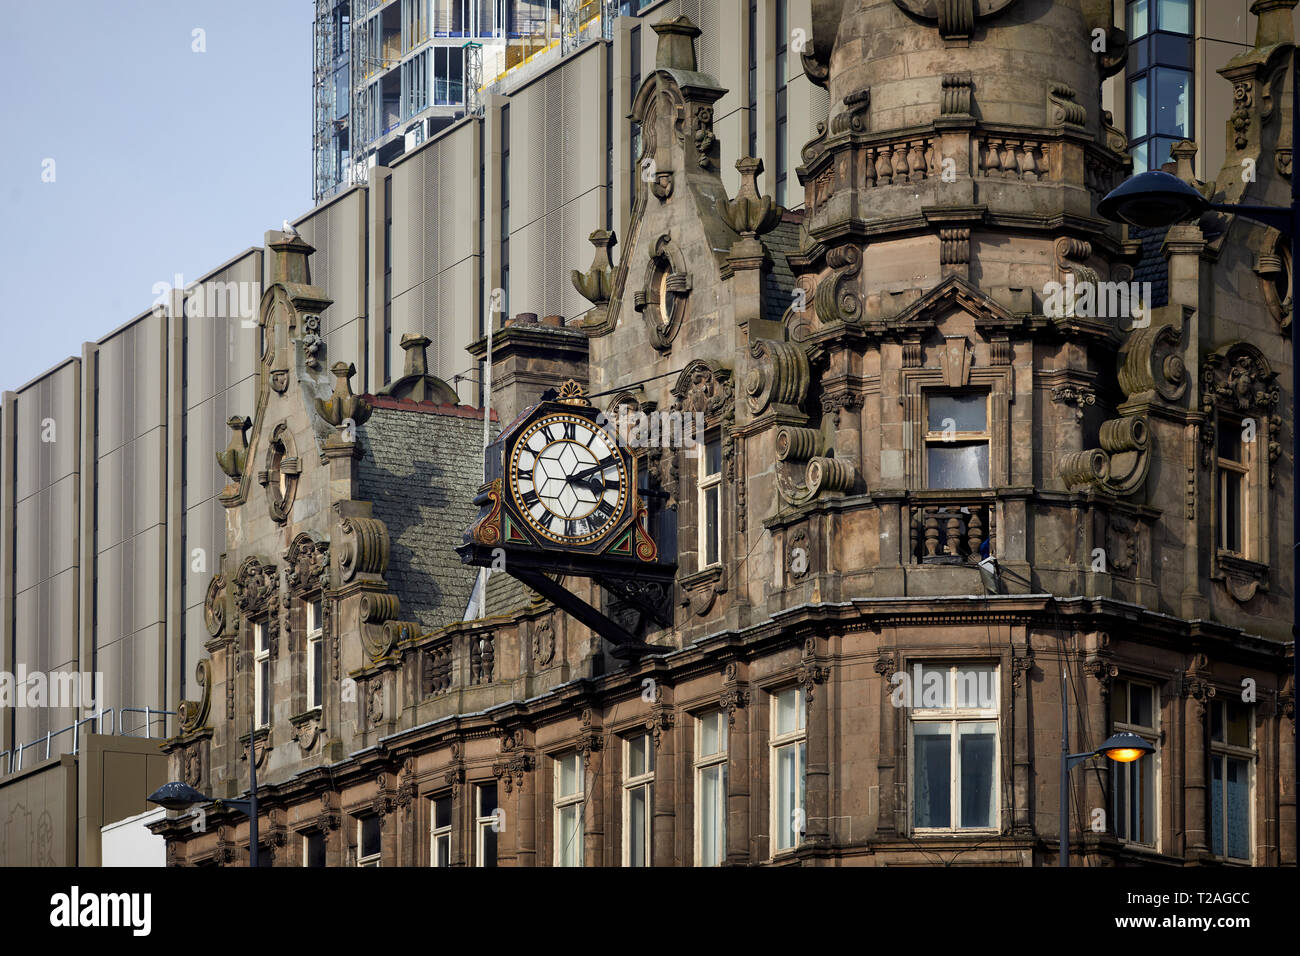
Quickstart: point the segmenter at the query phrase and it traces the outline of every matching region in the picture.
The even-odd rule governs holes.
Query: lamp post
[[[1292,361],[1292,508],[1293,528],[1291,554],[1292,562],[1293,645],[1300,632],[1300,510],[1295,500],[1300,491],[1300,442],[1297,435],[1300,419],[1300,339],[1296,326],[1296,270],[1300,265],[1300,174],[1296,170],[1300,121],[1300,47],[1292,51],[1291,139],[1292,145],[1291,202],[1289,207],[1212,203],[1188,184],[1162,171],[1152,171],[1129,178],[1098,203],[1098,213],[1108,219],[1148,228],[1166,226],[1198,216],[1208,210],[1227,212],[1260,222],[1277,229],[1289,239],[1291,248],[1291,285],[1292,316],[1290,329]],[[1293,680],[1300,685],[1300,661],[1293,655]],[[1296,754],[1300,757],[1300,739]]]
[[[1069,867],[1069,797],[1068,792],[1070,771],[1079,764],[1096,756],[1104,755],[1117,763],[1128,763],[1136,761],[1154,752],[1155,747],[1140,736],[1129,732],[1120,732],[1111,736],[1097,749],[1087,752],[1062,754],[1060,791],[1060,831],[1058,860],[1061,867]]]
[[[245,814],[250,822],[250,868],[258,868],[259,862],[258,803],[257,796],[255,743],[256,717],[255,711],[251,716],[249,755],[250,775],[249,799],[213,800],[189,785],[178,781],[173,781],[163,785],[145,799],[150,802],[161,806],[168,810],[182,811],[198,803],[215,802],[218,806],[229,807]]]

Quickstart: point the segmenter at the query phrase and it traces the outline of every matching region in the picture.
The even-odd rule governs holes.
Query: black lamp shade
[[[168,810],[177,811],[183,810],[197,803],[210,802],[211,798],[182,782],[173,781],[163,785],[146,798],[150,802],[159,805]]]
[[[1155,752],[1155,747],[1143,738],[1130,732],[1120,732],[1113,735],[1098,748],[1097,753],[1105,755],[1111,759],[1121,763],[1132,762]]]
[[[1130,178],[1113,190],[1098,203],[1098,213],[1110,221],[1124,222],[1143,228],[1164,227],[1199,216],[1210,204],[1197,190],[1171,174],[1161,171],[1149,171]]]

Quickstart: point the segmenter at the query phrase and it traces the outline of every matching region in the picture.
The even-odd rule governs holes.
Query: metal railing
[[[92,723],[96,725],[93,733],[104,734],[102,725],[106,717],[110,728],[106,734],[131,737],[139,735],[139,729],[128,731],[124,730],[122,717],[129,713],[145,714],[144,736],[152,740],[152,724],[157,717],[163,720],[162,736],[166,737],[166,717],[176,716],[176,712],[147,706],[142,708],[101,708],[98,712],[79,719],[67,727],[49,731],[29,743],[21,744],[14,750],[0,751],[0,774],[6,775],[21,771],[24,752],[44,745],[44,759],[49,760],[53,753],[52,745],[55,739],[66,733],[72,733],[72,756],[79,753],[82,724]]]

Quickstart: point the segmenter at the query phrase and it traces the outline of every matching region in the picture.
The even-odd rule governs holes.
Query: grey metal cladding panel
[[[359,353],[360,330],[361,322],[355,318],[350,322],[342,325],[325,334],[326,354],[330,364],[339,361],[355,364],[359,370],[362,364],[362,357]]]
[[[592,190],[567,204],[562,211],[561,230],[562,242],[558,267],[553,274],[548,275],[547,299],[555,301],[554,312],[570,318],[581,314],[591,308],[591,304],[577,292],[569,278],[571,268],[584,268],[581,264],[584,257],[589,256],[591,247],[587,238],[591,230],[603,221],[604,209],[603,194],[598,190]]]
[[[563,201],[571,201],[590,190],[605,186],[607,151],[604,127],[600,120],[605,104],[605,80],[599,56],[590,54],[569,60],[562,74],[561,129],[561,185]],[[603,225],[603,208],[601,221],[592,221],[587,231]]]
[[[390,182],[393,191],[391,236],[392,296],[395,303],[399,295],[413,288],[426,278],[423,274],[423,215],[425,203],[426,179],[425,168],[429,151],[427,150],[392,171]],[[377,263],[380,302],[382,306],[383,262]]]
[[[437,320],[434,329],[426,328],[426,334],[435,340],[438,347],[436,364],[431,350],[430,366],[437,375],[450,383],[451,377],[471,367],[474,362],[466,350],[468,345],[477,338],[477,316],[472,307],[477,273],[477,261],[472,258],[462,260],[451,268],[444,271],[439,278],[439,294]]]
[[[424,284],[393,299],[391,311],[391,352],[390,359],[393,379],[400,377],[404,364],[404,353],[399,344],[402,334],[419,331],[423,328],[424,296]]]
[[[96,561],[96,581],[98,613],[96,643],[100,647],[163,620],[164,576],[160,549],[163,529],[155,528],[127,540],[114,548],[101,552]]]
[[[187,551],[185,557],[186,564],[185,603],[187,607],[203,604],[209,580],[219,569],[220,556],[225,550],[225,509],[215,497],[195,504],[187,509],[184,518]],[[202,570],[195,571],[195,549],[202,551]]]
[[[224,476],[216,464],[215,453],[224,448],[230,437],[230,432],[225,423],[224,409],[225,403],[219,396],[187,411],[185,427],[185,456],[186,472],[183,477],[185,500],[187,504],[213,497],[221,490]]]
[[[100,552],[163,522],[162,474],[165,450],[162,428],[155,430],[99,459],[97,508],[98,524],[98,545]]]
[[[163,703],[157,699],[160,671],[159,648],[161,644],[163,624],[155,624],[123,636],[119,639],[100,646],[98,654],[99,670],[104,673],[105,699],[111,707],[160,707]],[[122,729],[143,736],[144,714],[126,715]],[[155,724],[155,736],[159,728]]]
[[[242,319],[221,318],[215,319],[188,319],[186,327],[186,401],[191,408],[256,371],[259,332],[256,326],[256,311],[251,326],[245,326]]]
[[[437,244],[439,261],[444,269],[460,263],[464,259],[478,253],[479,187],[480,168],[475,159],[478,125],[467,124],[456,131],[451,138],[440,143],[439,172],[442,200],[439,209]]]
[[[166,316],[149,316],[124,329],[101,344],[99,348],[99,433],[98,446],[100,454],[118,447],[150,429],[163,424],[165,412],[162,406],[160,383],[165,370],[158,367]]]
[[[15,434],[14,462],[16,474],[15,499],[20,500],[74,472],[79,441],[79,424],[76,414],[78,385],[76,363],[69,363],[18,394],[15,401]]]
[[[544,286],[544,242],[545,220],[540,218],[512,233],[511,240],[510,282],[513,292],[510,302],[511,313],[532,312],[545,313],[544,302],[539,300]]]
[[[534,222],[546,212],[543,184],[543,176],[545,167],[542,144],[545,128],[545,83],[535,82],[512,97],[510,112],[510,140],[509,173],[511,248],[511,284],[516,288],[528,288],[516,285],[515,273],[516,251],[513,244],[515,231]]]
[[[69,570],[15,595],[15,609],[16,664],[24,664],[28,670],[49,671],[75,664],[77,658],[76,597],[78,584],[75,570]]]
[[[318,210],[297,226],[302,237],[316,249],[309,261],[311,282],[324,290],[334,303],[321,315],[326,332],[354,318],[362,312],[360,303],[362,291],[358,286],[359,269],[358,264],[365,251],[359,248],[359,219],[363,215],[361,193],[357,192]]]
[[[77,558],[76,541],[78,506],[75,479],[70,476],[16,503],[15,512],[15,591],[21,591],[74,566]]]

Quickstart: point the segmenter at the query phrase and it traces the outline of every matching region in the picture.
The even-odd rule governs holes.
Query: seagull
[[[300,237],[299,233],[293,225],[286,219],[283,222],[282,231],[286,234],[292,237]]]

